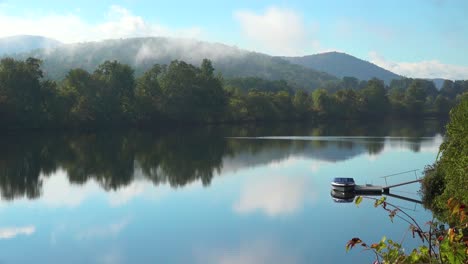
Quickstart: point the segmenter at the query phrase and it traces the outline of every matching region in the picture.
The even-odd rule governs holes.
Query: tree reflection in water
[[[272,126],[228,126],[197,128],[182,128],[156,132],[146,131],[129,131],[81,133],[23,133],[16,135],[1,135],[0,141],[0,189],[2,198],[8,200],[24,197],[32,199],[41,196],[42,179],[54,173],[59,169],[66,171],[70,183],[83,184],[92,179],[106,190],[115,190],[128,185],[137,177],[144,177],[155,185],[166,184],[176,188],[198,180],[206,186],[210,184],[213,176],[221,173],[227,162],[235,160],[236,166],[240,168],[282,160],[294,155],[330,161],[344,160],[366,152],[374,155],[380,153],[385,147],[386,136],[399,137],[390,141],[397,140],[399,144],[414,151],[419,151],[421,142],[441,132],[441,125],[437,122],[422,122],[417,124],[369,125],[358,125],[350,123],[314,126],[294,125],[289,124]],[[369,138],[330,138],[307,140],[246,140],[229,138],[233,136],[365,136],[373,136]]]

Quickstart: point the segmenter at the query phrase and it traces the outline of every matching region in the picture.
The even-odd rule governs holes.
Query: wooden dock
[[[354,191],[356,195],[381,195],[383,192],[383,186],[378,186],[367,184],[365,185],[356,185]]]
[[[374,195],[389,194],[391,188],[397,187],[401,186],[418,182],[421,182],[422,179],[418,179],[416,180],[415,180],[404,182],[398,184],[383,186],[372,185],[368,184],[364,185],[356,185],[354,191],[356,195]]]
[[[388,194],[390,190],[390,188],[398,187],[401,186],[413,183],[420,182],[423,180],[421,179],[416,179],[418,180],[409,181],[397,184],[387,186],[383,187],[382,192],[386,194]]]

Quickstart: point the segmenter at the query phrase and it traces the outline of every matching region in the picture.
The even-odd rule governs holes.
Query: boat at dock
[[[331,190],[331,195],[335,203],[351,203],[354,201],[355,197],[355,193],[353,192],[343,192],[335,190]]]
[[[334,178],[332,182],[331,181],[332,190],[338,191],[341,192],[354,192],[356,184],[353,178],[347,178],[337,177],[339,178]]]
[[[355,197],[360,195],[371,196],[378,196],[385,195],[400,199],[417,203],[421,204],[422,202],[418,200],[390,193],[390,189],[401,186],[421,182],[421,178],[414,180],[399,183],[391,185],[387,185],[383,186],[368,184],[362,185],[357,185],[353,178],[338,177],[333,179],[331,183],[331,195],[335,203],[350,203],[354,201]]]

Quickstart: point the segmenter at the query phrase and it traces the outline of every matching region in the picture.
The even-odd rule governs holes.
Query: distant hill
[[[56,47],[62,45],[62,43],[56,40],[44,37],[38,36],[23,35],[14,36],[1,38],[0,39],[0,56],[5,56],[3,55],[11,54],[27,52],[31,51],[35,49],[48,49]]]
[[[355,77],[361,80],[368,80],[375,77],[379,79],[384,80],[386,84],[389,84],[392,79],[398,79],[403,78],[396,74],[369,62],[365,61],[344,53],[334,52],[328,52],[319,54],[300,57],[282,57],[285,59],[293,63],[305,66],[306,67],[324,72],[341,78],[346,76]]]
[[[257,77],[269,80],[286,80],[291,86],[312,90],[329,81],[337,81],[337,77],[299,65],[291,63],[284,59],[263,54],[244,50],[218,43],[212,43],[186,39],[154,37],[150,38],[136,38],[112,40],[63,45],[50,50],[37,50],[19,55],[17,58],[22,59],[29,57],[35,57],[44,60],[43,67],[48,78],[59,79],[64,77],[69,69],[79,67],[93,72],[98,65],[107,60],[116,60],[131,65],[136,71],[138,76],[155,64],[167,64],[174,60],[182,60],[199,66],[203,58],[211,59],[216,70],[222,73],[225,78],[240,77]]]

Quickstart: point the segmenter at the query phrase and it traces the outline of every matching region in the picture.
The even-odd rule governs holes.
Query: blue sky
[[[108,0],[92,1],[88,0],[72,1],[55,0],[45,1],[32,0],[26,1],[0,0],[0,37],[21,34],[45,35],[68,43],[113,38],[157,35],[192,38],[223,43],[274,55],[304,55],[330,51],[341,51],[375,63],[395,72],[410,77],[443,77],[453,79],[468,79],[468,19],[465,13],[468,9],[468,1],[460,0],[362,1],[333,0],[325,1],[269,1],[265,0],[247,1],[224,1],[204,0],[192,1]]]

